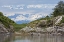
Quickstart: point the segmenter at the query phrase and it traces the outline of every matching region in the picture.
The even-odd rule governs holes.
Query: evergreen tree
[[[57,4],[59,5],[56,5],[52,14],[54,17],[61,15],[64,15],[64,2],[62,1],[61,1]]]
[[[11,25],[15,24],[15,22],[7,17],[2,14],[4,13],[0,12],[0,22],[3,23],[6,27],[10,27],[8,26]]]

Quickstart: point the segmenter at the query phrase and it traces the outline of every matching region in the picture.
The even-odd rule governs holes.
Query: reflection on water
[[[43,34],[39,36],[35,35],[31,36],[32,35],[28,36],[20,36],[8,35],[0,34],[0,42],[64,42],[64,36],[59,36],[47,35]]]

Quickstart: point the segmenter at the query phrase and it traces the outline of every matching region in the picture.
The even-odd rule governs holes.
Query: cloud
[[[43,6],[39,5],[28,5],[27,8],[41,8]]]
[[[12,6],[8,5],[4,5],[1,7],[6,8],[12,9]]]
[[[14,16],[16,14],[11,13],[7,14],[9,13],[3,15],[8,17],[9,16]]]
[[[22,20],[26,21],[24,20],[29,21],[33,21],[39,19],[37,18],[42,18],[43,16],[47,16],[49,14],[45,13],[39,12],[41,13],[32,14],[28,14],[28,17],[24,16],[27,14],[21,14],[16,17],[17,18],[10,18],[13,20],[17,22],[18,21],[22,21]]]
[[[24,21],[33,21],[43,17],[43,16],[47,16],[51,12],[49,10],[55,7],[56,4],[36,4],[36,5],[34,5],[32,4],[32,5],[4,5],[4,6],[2,6],[2,8],[16,9],[11,11],[11,12],[8,13],[8,12],[7,13],[5,12],[5,14],[3,14],[8,17],[10,16],[12,20],[14,20],[16,22],[25,20]],[[22,9],[22,11],[15,11],[19,9]],[[45,10],[45,7],[47,10]],[[15,18],[12,18],[12,16]],[[39,9],[38,11],[37,9]],[[31,9],[31,8],[33,8]],[[15,15],[17,15],[15,16]],[[29,15],[27,16],[27,15]],[[33,9],[33,10],[32,9]],[[43,10],[42,10],[43,9]]]
[[[35,11],[33,10],[30,10],[28,11],[17,12],[4,12],[3,10],[3,14],[8,17],[10,16],[19,15],[23,15],[23,16],[28,14],[29,15],[34,14]]]
[[[42,15],[37,14],[33,14],[35,15],[29,16],[28,20],[32,21],[42,17]]]
[[[17,9],[15,10],[20,9],[24,9],[26,6],[27,9],[32,8],[42,9],[47,8],[54,8],[56,4],[38,4],[34,5],[34,4],[29,5],[25,5],[21,4],[23,5],[4,5],[1,7],[11,9]]]
[[[26,17],[22,16],[23,15],[19,15],[15,18],[10,18],[15,21],[19,21],[26,20]]]
[[[14,9],[23,9],[24,7],[24,5],[3,5],[2,8]]]
[[[47,16],[49,13],[41,11],[42,12],[36,12],[36,14],[34,10],[30,10],[28,11],[16,12],[7,13],[9,12],[6,13],[6,11],[4,15],[8,17],[9,17],[16,22],[24,20],[25,21],[33,21],[39,19],[37,18],[42,18],[43,16]],[[12,17],[13,15],[13,19]]]
[[[56,4],[38,4],[36,5],[27,5],[27,8],[54,8]]]
[[[36,20],[43,17],[48,15],[48,13],[45,13],[42,12],[34,14],[30,16],[29,16],[28,20],[32,21],[35,20]]]

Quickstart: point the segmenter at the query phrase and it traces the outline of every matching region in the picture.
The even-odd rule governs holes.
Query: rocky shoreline
[[[16,35],[25,35],[23,34],[28,35],[38,35],[42,34],[53,35],[64,35],[64,28],[63,27],[55,26],[53,27],[49,27],[44,29],[40,28],[36,27],[38,28],[33,27],[35,28],[27,27],[26,27],[22,29],[18,32],[15,32]]]

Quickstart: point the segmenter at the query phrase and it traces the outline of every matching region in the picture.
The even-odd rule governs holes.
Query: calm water
[[[43,34],[38,36],[39,35],[35,35],[31,36],[32,35],[28,36],[20,36],[8,35],[0,34],[0,42],[64,42],[64,36],[57,36],[47,35]]]

